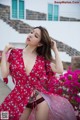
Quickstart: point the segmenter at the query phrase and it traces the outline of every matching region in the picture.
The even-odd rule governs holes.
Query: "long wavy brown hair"
[[[35,29],[37,28],[40,29],[41,33],[41,38],[40,43],[43,45],[39,47],[38,46],[36,50],[38,54],[44,56],[46,60],[52,61],[53,59],[51,52],[51,39],[48,32],[44,27],[40,26],[32,28]]]

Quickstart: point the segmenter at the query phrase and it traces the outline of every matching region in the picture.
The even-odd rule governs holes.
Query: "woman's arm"
[[[7,45],[3,51],[2,55],[1,64],[1,69],[2,77],[5,78],[9,75],[9,62],[8,64],[6,53],[7,55],[8,50],[14,48],[12,45]]]
[[[3,50],[2,56],[1,65],[1,69],[2,77],[5,78],[8,76],[9,72],[9,63],[7,61],[6,54]]]
[[[56,42],[54,41],[52,41],[52,50],[54,51],[55,55],[55,65],[52,61],[51,66],[52,71],[57,73],[62,74],[63,72],[63,65],[61,60],[59,54],[56,44]]]

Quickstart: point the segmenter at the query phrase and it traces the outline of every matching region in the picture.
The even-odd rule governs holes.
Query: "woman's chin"
[[[25,41],[27,42],[24,44],[29,45],[29,41]]]

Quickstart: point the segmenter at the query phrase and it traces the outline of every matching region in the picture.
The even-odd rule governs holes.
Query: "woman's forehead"
[[[33,31],[41,33],[40,32],[42,31],[38,28],[34,28],[36,29],[33,29]]]
[[[34,31],[34,32],[40,36],[41,36],[41,30],[38,28],[36,28],[32,30]]]

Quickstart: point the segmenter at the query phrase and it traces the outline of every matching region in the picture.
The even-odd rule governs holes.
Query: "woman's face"
[[[36,46],[36,48],[39,44],[41,39],[41,32],[39,28],[35,28],[37,29],[33,29],[31,32],[30,34],[29,32],[27,39],[26,40],[26,44],[32,46]]]

